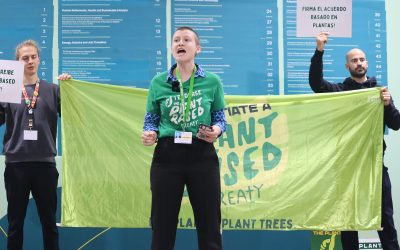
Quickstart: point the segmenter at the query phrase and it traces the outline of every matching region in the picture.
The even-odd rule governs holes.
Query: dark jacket
[[[316,50],[312,58],[309,73],[309,82],[310,86],[315,93],[334,92],[346,91],[353,90],[376,87],[378,86],[375,77],[368,77],[366,81],[361,84],[355,81],[350,77],[346,78],[343,83],[331,83],[323,79],[323,52]],[[384,124],[391,129],[395,130],[399,130],[400,126],[400,113],[396,108],[392,100],[390,104],[384,107]],[[384,148],[383,153],[387,147],[385,141],[383,142]]]

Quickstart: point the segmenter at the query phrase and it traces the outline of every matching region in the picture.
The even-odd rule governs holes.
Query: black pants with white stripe
[[[200,250],[218,250],[222,249],[220,225],[221,221],[221,193],[219,163],[213,144],[200,140],[194,138],[192,144],[175,144],[173,138],[160,138],[154,152],[150,176],[152,196],[151,218],[152,232],[152,239],[151,250],[170,250],[174,248],[178,218],[180,208],[185,185],[186,185],[191,205],[193,209],[198,239],[198,245]]]

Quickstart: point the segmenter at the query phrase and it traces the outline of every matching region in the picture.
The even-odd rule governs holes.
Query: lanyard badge
[[[181,109],[180,109],[183,114],[183,120],[181,126],[183,131],[175,131],[175,135],[174,142],[176,143],[187,144],[191,144],[192,142],[192,132],[189,132],[185,131],[186,127],[186,122],[189,114],[191,101],[192,101],[192,96],[194,85],[194,77],[196,70],[197,70],[195,65],[192,74],[190,78],[190,82],[188,96],[187,101],[185,106],[185,104],[183,86],[180,73],[179,72],[178,68],[176,68],[176,73],[177,79],[179,83],[180,91]]]
[[[22,89],[22,92],[24,97],[24,101],[27,107],[28,117],[28,124],[29,130],[24,130],[24,140],[37,140],[37,131],[32,129],[34,125],[34,111],[39,93],[39,78],[36,82],[35,87],[33,94],[32,99],[30,99],[24,86]]]

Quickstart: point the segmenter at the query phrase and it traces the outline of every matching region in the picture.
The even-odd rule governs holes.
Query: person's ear
[[[197,49],[195,53],[195,55],[196,57],[198,53],[199,54],[201,52],[201,48],[198,44]]]

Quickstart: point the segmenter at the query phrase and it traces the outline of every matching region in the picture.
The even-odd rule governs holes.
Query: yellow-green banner
[[[222,229],[227,230],[367,230],[380,228],[383,121],[383,105],[380,99],[379,88],[366,90],[321,94],[282,96],[226,96],[227,131],[215,142],[221,166]],[[140,143],[147,95],[147,90],[70,80],[61,82],[63,167],[62,178],[62,225],[67,226],[100,227],[127,227],[142,228],[149,227],[151,199],[149,172],[154,147],[145,147]],[[194,220],[188,197],[184,194],[178,226],[182,228],[195,228]]]

